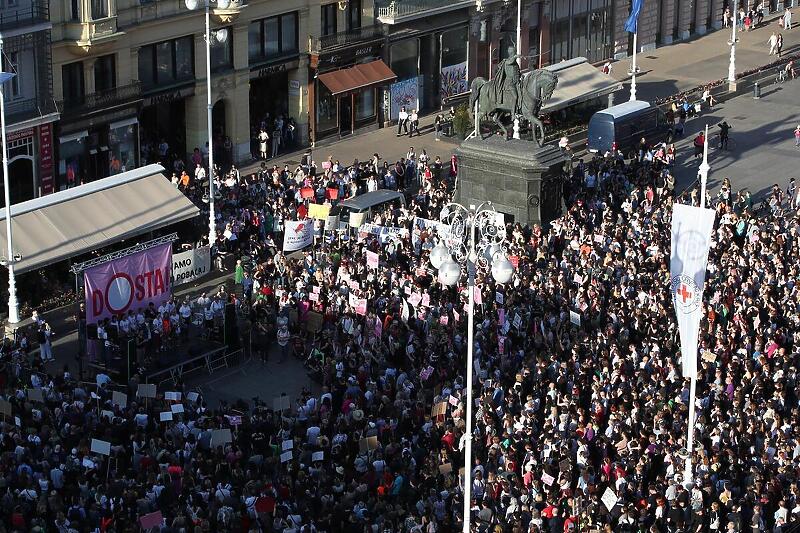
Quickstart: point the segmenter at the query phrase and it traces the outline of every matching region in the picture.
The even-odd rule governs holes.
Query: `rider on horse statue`
[[[498,69],[497,74],[493,81],[493,85],[495,101],[499,103],[513,106],[514,114],[520,113],[520,100],[518,88],[520,84],[521,76],[519,65],[517,60],[519,56],[516,54],[501,61],[498,65]]]

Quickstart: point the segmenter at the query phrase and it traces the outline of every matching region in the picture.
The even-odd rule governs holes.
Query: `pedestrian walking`
[[[783,26],[785,30],[790,30],[792,26],[792,15],[791,10],[787,7],[785,10],[783,17]]]
[[[727,7],[723,15],[723,27],[727,29],[730,25],[731,21],[731,12],[730,7]]]
[[[272,156],[273,160],[277,156],[281,146],[282,140],[282,124],[277,120],[273,133],[272,144]]]
[[[794,131],[794,135],[796,144],[796,147],[800,147],[800,125],[799,123]]]
[[[777,53],[778,35],[774,32],[772,32],[772,34],[768,40],[769,47],[769,55],[773,55]]]
[[[267,158],[267,153],[269,137],[268,133],[262,128],[258,136],[260,157],[264,160],[268,159]]]
[[[738,13],[738,17],[737,22],[739,31],[743,31],[745,28],[745,22],[746,14],[744,10],[744,8],[740,8]]]
[[[40,357],[43,362],[50,362],[55,360],[52,351],[52,342],[51,344],[52,331],[49,323],[43,322],[39,329],[38,336],[38,340],[40,348]]]
[[[705,138],[704,133],[701,131],[695,138],[693,142],[694,148],[694,158],[696,159],[702,155],[704,150]]]
[[[434,123],[435,141],[439,141],[443,123],[443,115],[440,113],[436,115]]]
[[[420,134],[419,129],[419,119],[418,114],[415,108],[411,113],[409,119],[410,124],[409,137],[412,137],[416,131],[417,136],[421,135]]]
[[[782,33],[778,33],[777,44],[776,43],[778,57],[781,57],[782,50],[783,44],[783,38]]]
[[[396,136],[400,136],[400,135],[408,133],[408,121],[409,115],[404,106],[402,106],[400,111],[398,115],[398,127]]]

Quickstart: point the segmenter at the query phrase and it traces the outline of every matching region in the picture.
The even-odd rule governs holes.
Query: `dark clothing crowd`
[[[759,218],[729,195],[712,200],[718,214],[709,259],[700,339],[693,454],[687,454],[689,383],[681,374],[678,334],[669,289],[670,218],[673,201],[697,202],[696,192],[675,192],[670,159],[645,143],[630,160],[615,152],[564,164],[564,214],[546,228],[508,223],[505,250],[516,270],[510,283],[499,286],[486,271],[477,272],[472,400],[466,397],[467,306],[466,273],[456,288],[440,285],[427,257],[441,231],[438,214],[452,198],[457,162],[424,161],[417,154],[389,166],[377,157],[345,167],[331,159],[318,168],[308,155],[296,169],[272,167],[246,177],[235,172],[219,176],[217,253],[235,258],[235,282],[243,287],[240,306],[255,326],[254,349],[268,354],[276,343],[306,363],[317,387],[294,396],[266,390],[258,397],[214,406],[181,382],[158,388],[153,398],[138,378],[120,385],[101,376],[91,385],[35,363],[6,365],[0,430],[2,522],[7,531],[135,531],[144,522],[164,531],[435,533],[461,531],[466,401],[474,401],[471,522],[473,531],[490,533],[635,532],[785,532],[800,519],[798,365],[800,361],[800,304],[798,289],[799,219],[792,210],[771,210]],[[334,203],[372,187],[405,190],[409,202],[377,210],[369,225],[327,232],[321,220],[315,252],[281,254],[284,221],[305,218],[311,203]],[[202,190],[190,181],[177,185],[202,204]],[[682,474],[690,460],[694,483],[686,487]],[[280,366],[251,368],[280,373]],[[377,269],[366,253],[378,255]]]

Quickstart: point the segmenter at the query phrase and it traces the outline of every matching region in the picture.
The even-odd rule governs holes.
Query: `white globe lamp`
[[[461,276],[461,267],[451,259],[450,259],[441,264],[438,270],[438,278],[441,283],[446,286],[452,286],[457,283]]]
[[[431,250],[430,255],[430,260],[431,264],[434,268],[438,270],[445,262],[451,259],[450,253],[446,246],[440,242]]]
[[[511,280],[513,273],[513,265],[504,255],[499,255],[494,258],[491,268],[492,275],[496,282],[502,284],[506,284]]]

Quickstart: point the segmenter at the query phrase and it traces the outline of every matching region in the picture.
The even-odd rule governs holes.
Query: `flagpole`
[[[690,377],[690,387],[687,437],[687,456],[685,463],[684,484],[687,488],[691,486],[693,482],[693,475],[692,462],[694,433],[695,417],[696,377],[696,371]],[[697,359],[697,350],[695,345],[693,357]]]
[[[700,208],[706,208],[706,191],[708,175],[710,168],[708,161],[708,126],[706,123],[705,129],[703,159],[699,168],[700,184],[701,191],[700,192]]]
[[[637,62],[636,60],[637,56],[637,46],[638,24],[637,25],[637,30],[633,34],[633,45],[632,72],[630,94],[630,101],[636,101],[636,84]]]

